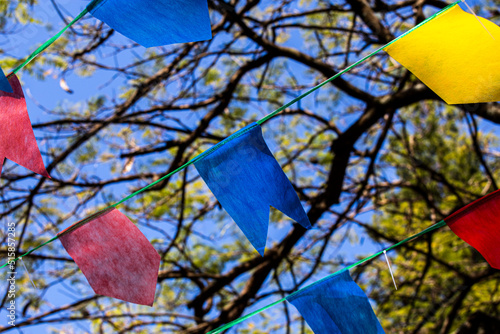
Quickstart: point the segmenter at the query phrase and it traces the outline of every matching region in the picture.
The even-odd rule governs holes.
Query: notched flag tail
[[[293,304],[301,314],[304,319],[316,334],[383,334],[384,331],[374,313],[367,297],[363,291],[352,279],[347,269],[337,274],[324,280],[317,282],[286,297],[287,301]]]
[[[500,101],[500,27],[489,20],[466,13],[456,5],[383,49],[394,59],[409,70],[448,104],[461,104]]]
[[[159,0],[94,0],[87,6],[87,10],[94,16],[125,36],[146,47],[160,46],[169,44],[194,42],[212,39],[212,33],[207,0],[177,0],[173,1]]]
[[[444,220],[454,233],[463,240],[481,253],[481,254],[493,268],[500,269],[500,190],[497,190],[471,203],[452,214]]]
[[[270,206],[277,209],[306,228],[312,227],[292,185],[264,141],[260,125],[253,123],[234,134],[204,153],[204,157],[194,162],[196,168],[207,185],[223,207],[234,220],[256,250],[263,256],[265,249],[269,222]]]
[[[12,75],[8,82],[13,91],[12,94],[0,89],[0,175],[4,159],[6,158],[40,175],[51,178],[45,168],[43,160],[37,144],[28,113],[25,99],[21,85],[17,77]]]
[[[161,258],[149,241],[133,223],[123,214],[116,209],[112,209],[98,214],[90,219],[75,224],[59,234],[59,239],[68,253],[72,257],[87,279],[96,294],[102,295],[137,304],[152,306],[154,301],[158,273]]]

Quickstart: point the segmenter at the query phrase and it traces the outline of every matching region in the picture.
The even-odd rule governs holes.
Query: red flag
[[[21,85],[17,77],[14,75],[8,80],[14,92],[10,93],[0,90],[0,173],[5,158],[10,160],[36,173],[46,177],[50,177],[45,168],[44,163],[35,138],[27,110],[25,99]]]
[[[96,294],[107,296],[142,305],[153,305],[160,261],[160,256],[148,240],[134,224],[124,215],[116,209],[111,209],[85,223],[78,223],[61,232],[59,237],[64,247],[74,260],[85,276]]]
[[[471,203],[455,212],[444,220],[456,235],[480,252],[485,259],[493,268],[500,269],[500,190],[497,190]]]

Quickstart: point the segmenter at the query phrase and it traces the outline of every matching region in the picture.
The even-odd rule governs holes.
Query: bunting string
[[[40,54],[44,51],[58,39],[62,36],[64,32],[77,22],[89,12],[86,7],[80,14],[76,17],[66,26],[54,36],[47,41],[35,50],[25,61],[15,68],[12,72],[7,75],[9,79],[27,65]]]
[[[388,266],[389,272],[390,270],[391,277],[393,281],[395,288],[397,291],[397,286],[393,273],[392,269],[391,264],[387,255],[387,252],[385,251],[383,251],[386,262]]]
[[[357,61],[328,79],[319,84],[303,94],[292,100],[286,104],[271,113],[257,122],[258,124],[262,124],[284,110],[317,90],[346,73],[377,54],[386,48],[400,39],[404,37],[413,31],[419,28],[428,22],[434,19],[459,3],[464,0],[459,0],[447,6],[440,11],[431,16],[412,28],[388,43],[380,47],[374,51],[363,58]]]
[[[491,32],[490,32],[479,18],[475,12],[469,5],[465,0],[462,0],[462,1],[468,9],[474,16],[484,29],[490,36],[494,41],[495,39]]]
[[[116,207],[130,199],[142,193],[179,172],[210,154],[213,150],[245,133],[241,131],[235,136],[234,134],[228,137],[210,149],[204,152],[152,183],[138,190],[119,201],[82,220],[76,224],[70,229],[65,230],[47,241],[32,249],[14,259],[16,261],[51,243],[70,231],[83,225],[107,211]],[[329,83],[358,66],[384,49],[418,28],[444,13],[462,1],[458,0],[444,8],[388,43],[380,47],[368,55],[357,61],[343,70],[300,95],[256,122],[260,126],[286,109],[319,89]],[[89,11],[85,8],[80,14],[57,34],[32,53],[22,64],[15,68],[9,76],[13,75],[25,66],[53,43],[70,27],[82,18]],[[378,253],[368,258],[356,264],[356,266],[375,257],[382,253]],[[6,267],[9,263],[5,263],[0,268]],[[409,241],[406,238],[404,242]],[[410,236],[410,240],[414,238]],[[397,243],[395,247],[401,243]]]
[[[332,277],[337,275],[342,272],[350,269],[360,265],[377,257],[385,253],[417,238],[425,234],[440,228],[446,225],[446,221],[442,220],[422,231],[399,242],[385,249],[363,259],[342,269],[323,278],[307,286],[296,291],[292,295],[309,288],[322,282]],[[285,297],[261,308],[244,316],[234,320],[211,331],[206,334],[216,334],[228,329],[258,314],[263,312],[268,309],[287,300],[287,298]]]

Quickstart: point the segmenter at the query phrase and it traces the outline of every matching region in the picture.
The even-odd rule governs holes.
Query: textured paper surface
[[[485,259],[493,268],[500,269],[500,189],[475,201],[452,214],[444,220],[455,234],[470,245],[480,252]]]
[[[296,307],[315,334],[382,334],[384,331],[372,309],[368,299],[363,291],[352,279],[347,269],[334,276],[290,295],[286,299]]]
[[[9,82],[2,69],[0,69],[0,90],[5,92],[12,93],[13,93],[13,90]]]
[[[500,27],[484,18],[479,18],[495,39],[491,37],[474,16],[463,11],[457,4],[456,6],[432,20],[385,48],[389,55],[409,70],[445,101],[449,104],[458,104],[500,101]]]
[[[264,254],[267,236],[270,210],[270,205],[279,210],[306,228],[311,228],[309,220],[293,187],[263,139],[261,127],[255,123],[242,129],[210,150],[211,154],[194,163],[197,170],[214,195],[260,254]]]
[[[116,209],[112,210],[77,228],[66,233],[62,232],[59,239],[69,254],[74,260],[85,276],[96,294],[107,296],[133,303],[152,306],[153,305],[160,261],[160,256],[148,240],[130,220]]]
[[[125,36],[146,47],[201,41],[211,39],[212,35],[207,0],[177,0],[173,1],[159,0],[95,0],[86,7],[91,14]]]
[[[8,80],[13,90],[13,94],[0,90],[0,158],[3,166],[4,157],[34,172],[46,177],[50,177],[45,168],[44,163],[35,138],[27,110],[25,99],[21,85],[17,77],[14,75]],[[1,165],[0,167],[0,175],[1,173]]]

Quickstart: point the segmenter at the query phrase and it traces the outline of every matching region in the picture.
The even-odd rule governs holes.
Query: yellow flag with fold
[[[500,101],[500,27],[490,21],[480,17],[481,23],[474,15],[464,12],[459,6],[455,5],[432,20],[392,43],[384,49],[390,56],[410,71],[445,101],[449,104],[461,104]]]

